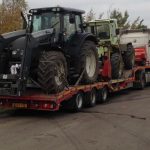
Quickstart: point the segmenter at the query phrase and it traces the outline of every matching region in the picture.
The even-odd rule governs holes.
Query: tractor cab
[[[82,15],[84,12],[85,11],[70,8],[58,7],[49,7],[51,8],[46,8],[32,9],[28,12],[30,13],[28,18],[28,25],[30,33],[34,33],[33,34],[44,30],[48,33],[51,32],[54,36],[54,42],[65,42],[61,40],[63,40],[67,41],[70,37],[70,36],[76,32],[83,32],[82,23]]]
[[[97,38],[99,43],[98,48],[99,59],[102,60],[103,60],[103,56],[104,58],[106,54],[109,58],[110,60],[111,55],[115,49],[115,47],[118,47],[118,37],[119,31],[117,21],[116,19],[98,19],[100,20],[96,20],[88,22],[88,28],[87,26],[88,32],[92,32]]]
[[[97,38],[99,38],[99,42],[102,43],[108,42],[113,45],[116,45],[117,44],[119,31],[117,21],[116,19],[104,19],[100,20],[97,20],[88,22],[88,31],[94,33],[92,34],[96,35]]]

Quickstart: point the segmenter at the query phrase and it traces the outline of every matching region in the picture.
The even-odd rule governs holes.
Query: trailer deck
[[[91,91],[94,88],[98,90],[102,89],[102,88],[106,87],[108,88],[110,92],[115,92],[126,88],[128,83],[134,82],[132,81],[135,79],[131,78],[130,79],[122,80],[124,79],[118,80],[113,80],[109,82],[99,82],[94,84],[88,85],[84,85],[73,87],[68,88],[70,89],[66,89],[60,93],[56,94],[46,94],[42,92],[38,89],[28,89],[25,94],[26,95],[20,96],[0,96],[0,107],[5,108],[21,108],[28,109],[45,110],[49,110],[54,111],[59,110],[59,108],[61,104],[61,102],[66,101],[73,97],[75,95],[80,91],[84,93]]]
[[[27,89],[24,95],[20,96],[0,96],[0,108],[7,108],[13,109],[11,108],[18,109],[29,109],[42,110],[55,111],[59,110],[60,107],[62,102],[70,100],[73,97],[78,93],[80,92],[85,93],[92,91],[92,89],[98,90],[102,90],[103,88],[107,88],[110,93],[120,91],[127,88],[132,87],[134,82],[140,82],[135,78],[136,72],[144,70],[148,70],[150,71],[150,66],[143,66],[141,67],[135,67],[130,73],[132,76],[122,79],[111,80],[107,82],[98,82],[93,84],[87,85],[72,86],[57,94],[47,94],[43,92],[39,89],[30,89],[32,88]],[[147,73],[149,73],[150,75],[150,72]]]

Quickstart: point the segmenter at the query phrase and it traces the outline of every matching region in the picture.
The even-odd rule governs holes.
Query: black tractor
[[[22,16],[24,20],[24,29],[22,30],[4,34],[0,36],[0,95],[22,95],[28,87],[39,87],[44,91],[48,93],[56,93],[61,91],[69,84],[75,84],[77,81],[81,84],[86,84],[93,83],[97,80],[98,72],[98,56],[96,47],[97,41],[95,37],[92,34],[84,32],[84,26],[82,18],[83,11],[69,8],[57,7],[52,7],[48,8],[31,9],[26,17]]]

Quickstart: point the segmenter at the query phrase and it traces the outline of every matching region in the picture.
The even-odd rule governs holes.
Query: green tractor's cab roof
[[[78,14],[84,14],[85,12],[85,11],[77,9],[72,8],[60,7],[47,7],[43,8],[38,8],[32,9],[28,12],[31,13],[36,14],[40,13],[49,12],[64,12]]]

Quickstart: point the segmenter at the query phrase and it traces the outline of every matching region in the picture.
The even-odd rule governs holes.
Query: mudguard
[[[0,35],[0,50],[3,49],[9,44],[19,38],[25,36],[26,32],[25,30],[20,30],[12,32],[11,32]]]
[[[84,42],[88,40],[92,41],[96,44],[98,44],[98,42],[96,38],[93,34],[89,33],[76,33],[74,34],[73,34],[67,42],[67,44],[65,50],[66,54],[72,56],[78,56],[79,53],[82,46]]]

